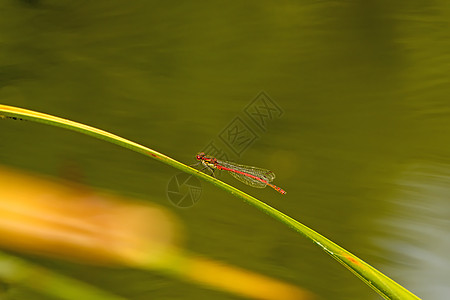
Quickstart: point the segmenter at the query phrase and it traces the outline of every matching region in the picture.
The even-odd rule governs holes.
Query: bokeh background
[[[224,175],[220,177],[314,229],[363,259],[419,296],[428,299],[445,299],[450,293],[450,202],[450,4],[446,1],[195,1],[174,3],[161,1],[8,1],[0,3],[0,102],[51,114],[98,127],[143,144],[188,164],[195,163],[194,155],[217,137],[236,116],[245,116],[244,109],[262,90],[285,112],[263,131],[252,125],[259,138],[238,157],[230,158],[246,164],[265,167],[277,172],[276,184],[288,191],[286,197],[268,189],[252,189]],[[290,282],[311,291],[323,299],[379,299],[378,295],[317,247],[273,219],[204,182],[201,200],[189,209],[178,209],[167,200],[167,184],[178,171],[146,157],[104,142],[72,132],[35,123],[5,120],[0,122],[0,163],[56,177],[67,176],[89,186],[157,203],[170,209],[183,223],[186,236],[185,247],[193,252]],[[132,268],[110,269],[32,256],[28,258],[47,267],[131,299],[241,299],[236,296],[211,290],[154,272],[139,271]],[[16,299],[47,299],[26,290],[16,292]]]

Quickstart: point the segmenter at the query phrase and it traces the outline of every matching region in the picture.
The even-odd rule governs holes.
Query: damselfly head
[[[196,155],[196,159],[200,161],[201,160],[205,157],[205,153],[204,152],[200,152]]]

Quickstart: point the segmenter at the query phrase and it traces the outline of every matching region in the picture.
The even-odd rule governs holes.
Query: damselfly
[[[256,167],[242,165],[232,162],[225,161],[219,160],[202,152],[197,154],[196,159],[203,165],[214,173],[214,169],[228,171],[228,173],[234,177],[238,180],[246,184],[256,188],[264,188],[267,186],[269,186],[282,194],[286,194],[286,191],[270,183],[275,179],[275,174],[269,170]]]

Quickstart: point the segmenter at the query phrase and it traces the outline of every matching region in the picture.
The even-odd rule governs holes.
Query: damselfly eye
[[[196,158],[197,160],[201,160],[205,155],[205,153],[201,152],[197,154]]]

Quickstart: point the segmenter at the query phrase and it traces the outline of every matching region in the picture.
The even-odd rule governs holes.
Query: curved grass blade
[[[0,118],[18,118],[43,123],[76,131],[101,139],[143,154],[153,158],[187,173],[207,181],[241,199],[291,228],[310,240],[348,269],[379,294],[386,299],[419,299],[419,298],[391,279],[362,260],[303,224],[259,200],[225,183],[202,172],[181,163],[163,154],[134,142],[102,130],[86,125],[58,117],[25,109],[4,105],[0,105]]]
[[[63,275],[51,270],[11,255],[9,254],[0,252],[0,280],[7,283],[12,286],[23,286],[49,296],[53,299],[71,300],[72,299],[107,300],[127,300],[125,298],[115,295],[84,282]],[[7,296],[2,295],[1,299],[11,299]]]

